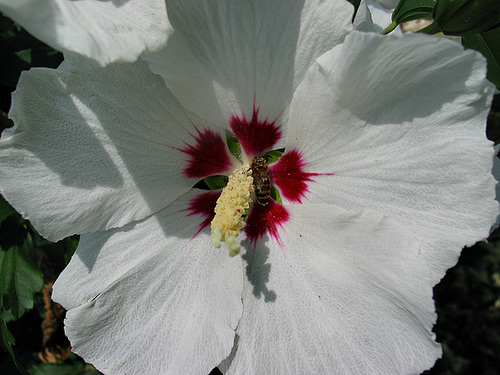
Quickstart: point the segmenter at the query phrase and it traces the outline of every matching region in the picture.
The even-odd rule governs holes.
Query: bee
[[[250,162],[250,167],[252,171],[253,183],[258,203],[263,206],[267,205],[270,197],[271,189],[271,184],[269,171],[268,164],[265,158],[261,157],[256,157]]]

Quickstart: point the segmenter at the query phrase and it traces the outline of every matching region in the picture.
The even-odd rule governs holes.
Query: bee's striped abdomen
[[[256,157],[250,162],[250,167],[252,170],[253,183],[258,204],[266,206],[270,197],[271,189],[271,184],[269,171],[268,164],[265,158],[261,157]]]

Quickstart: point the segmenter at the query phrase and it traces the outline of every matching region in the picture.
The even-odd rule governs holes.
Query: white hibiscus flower
[[[166,1],[171,28],[165,48],[134,63],[113,64],[101,69],[89,60],[69,55],[59,69],[35,69],[22,75],[10,114],[17,126],[4,132],[0,145],[0,192],[47,238],[55,240],[81,232],[79,249],[54,286],[54,299],[67,308],[66,331],[75,351],[106,374],[152,374],[207,373],[216,365],[229,374],[306,373],[385,374],[418,373],[431,367],[442,352],[431,331],[436,318],[431,289],[457,260],[462,248],[486,237],[498,211],[491,172],[493,148],[485,136],[485,121],[493,91],[485,79],[485,59],[447,40],[417,35],[395,37],[349,31],[353,8],[344,1]],[[201,190],[192,187],[204,177],[232,174],[235,169],[246,171],[252,159],[273,150],[284,151],[280,160],[269,162],[270,186],[277,190],[264,205],[253,200],[238,240],[242,256],[229,257],[226,247],[214,248],[210,226],[220,190]],[[241,144],[240,159],[229,151],[226,138],[229,131]]]

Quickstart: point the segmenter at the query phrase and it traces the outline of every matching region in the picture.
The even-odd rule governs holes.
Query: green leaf
[[[12,346],[15,345],[15,340],[14,338],[8,329],[5,321],[1,315],[0,313],[0,319],[1,341],[1,345],[3,349],[9,353],[16,365],[16,367],[19,367],[15,357],[14,354]]]
[[[95,370],[87,369],[85,364],[80,362],[76,362],[74,363],[46,363],[35,366],[33,369],[32,375],[95,375],[99,373]]]
[[[22,316],[28,310],[34,307],[34,294],[43,288],[43,275],[41,271],[34,262],[34,250],[32,244],[31,237],[29,236],[21,247],[14,245],[6,251],[0,250],[0,306],[2,310],[10,314],[16,319]]]
[[[500,27],[496,27],[495,29],[478,34],[466,36],[462,37],[462,44],[467,48],[476,50],[482,53],[487,58],[487,77],[500,91]]]
[[[228,131],[226,131],[226,141],[228,148],[232,155],[236,157],[237,159],[241,160],[241,146],[237,138],[233,134]]]
[[[0,84],[13,88],[16,87],[21,71],[29,69],[36,66],[44,66],[56,68],[63,61],[63,57],[61,53],[53,54],[53,49],[47,46],[30,35],[23,29],[19,29],[17,25],[11,20],[0,14],[0,41],[1,45],[0,52],[0,66],[3,66],[0,70]]]
[[[273,186],[271,186],[271,197],[277,202],[281,204],[282,204],[282,200],[279,191]]]
[[[392,15],[392,21],[397,24],[404,23],[413,20],[422,19],[426,19],[431,18],[434,6],[434,0],[401,0],[396,7]]]
[[[497,26],[500,22],[500,0],[437,0],[432,17],[437,25],[444,34],[462,36],[475,34],[483,32]]]
[[[6,219],[8,217],[16,212],[10,205],[3,197],[0,197],[0,223]]]
[[[210,190],[216,190],[224,188],[227,184],[228,180],[228,177],[223,175],[213,175],[215,176],[210,176],[204,179],[205,184],[206,183]]]
[[[419,33],[433,35],[438,33],[442,31],[438,28],[438,27],[435,22],[434,22],[420,30],[416,31],[416,33]]]
[[[266,160],[269,163],[273,163],[279,160],[282,156],[284,152],[284,149],[279,149],[281,150],[273,150],[268,152],[263,156]]]
[[[26,50],[21,50],[14,53],[20,60],[24,62],[31,67],[32,61],[31,49],[24,49]]]
[[[76,250],[78,246],[79,242],[79,238],[78,236],[74,236],[66,239],[66,251],[64,255],[64,257],[66,264],[68,264]]]

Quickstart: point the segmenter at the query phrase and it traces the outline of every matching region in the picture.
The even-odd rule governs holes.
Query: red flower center
[[[197,130],[197,135],[193,137],[193,144],[187,144],[185,148],[179,150],[188,155],[187,164],[183,172],[188,177],[206,177],[217,174],[232,172],[229,152],[221,135],[208,129],[201,131]],[[278,188],[282,196],[287,200],[294,203],[301,203],[308,191],[308,184],[314,181],[313,177],[322,174],[306,172],[307,163],[298,149],[285,150],[282,157],[274,163],[270,163],[269,171],[272,185]],[[274,148],[282,136],[280,126],[276,125],[276,121],[258,120],[258,109],[253,111],[252,117],[249,121],[243,116],[231,116],[230,126],[246,155],[250,157],[261,156]],[[267,233],[282,246],[279,231],[290,218],[290,214],[284,205],[271,198],[268,205],[253,204],[247,217],[244,231],[248,239],[254,244]],[[220,192],[215,191],[202,193],[191,201],[187,210],[189,216],[194,215],[201,215],[204,219],[197,234],[209,226],[213,218],[217,198]]]

